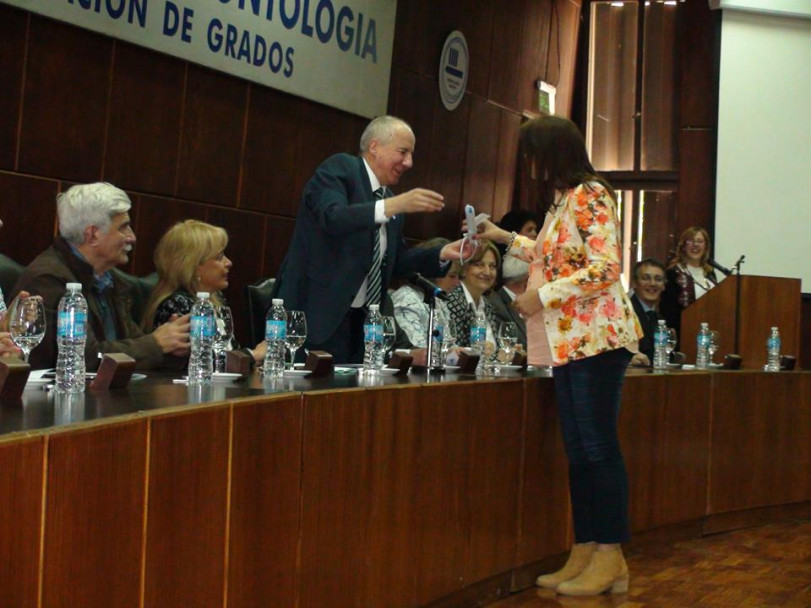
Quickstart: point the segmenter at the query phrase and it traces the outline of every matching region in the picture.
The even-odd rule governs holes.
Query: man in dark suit
[[[518,329],[518,341],[526,350],[527,344],[526,322],[512,305],[513,299],[526,291],[529,268],[529,263],[507,254],[503,259],[501,272],[504,285],[500,289],[488,295],[487,298],[493,307],[495,315],[499,323],[504,322],[514,322]]]
[[[632,304],[644,331],[644,336],[639,342],[639,353],[645,357],[644,359],[638,355],[634,357],[632,364],[650,366],[653,359],[654,341],[654,335],[658,321],[662,317],[659,310],[662,294],[665,288],[666,276],[666,270],[663,264],[654,258],[646,258],[637,263],[634,267],[632,275],[632,285],[634,292],[631,298]]]
[[[415,137],[408,124],[396,117],[384,116],[373,120],[363,133],[360,143],[360,157],[337,153],[322,163],[305,186],[290,247],[277,276],[280,283],[277,297],[284,299],[285,309],[304,310],[308,321],[307,349],[331,352],[336,362],[359,363],[363,355],[363,323],[369,304],[380,303],[393,276],[402,276],[415,271],[431,277],[443,276],[445,269],[442,260],[458,259],[461,241],[432,249],[407,249],[402,234],[405,213],[438,213],[444,206],[443,196],[432,190],[417,188],[396,196],[390,189],[413,164]]]

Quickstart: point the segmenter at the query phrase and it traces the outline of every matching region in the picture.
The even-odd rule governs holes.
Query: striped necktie
[[[382,284],[382,263],[383,257],[380,251],[380,227],[376,223],[373,240],[372,264],[367,276],[366,305],[379,304],[381,300]],[[382,187],[374,191],[375,200],[380,200],[384,198],[386,188]]]

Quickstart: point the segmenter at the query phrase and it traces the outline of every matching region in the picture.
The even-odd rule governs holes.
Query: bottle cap
[[[199,299],[208,299],[210,296],[209,292],[197,292],[196,297]]]
[[[379,304],[372,304],[369,306],[370,310],[376,311],[379,310]]]
[[[771,331],[774,332],[778,331],[778,327],[771,327]]]
[[[77,291],[81,291],[82,287],[81,283],[72,282],[66,284],[66,287],[68,291],[76,292]]]
[[[284,304],[284,300],[280,298],[276,298],[272,299],[272,305],[275,306],[281,306]]]

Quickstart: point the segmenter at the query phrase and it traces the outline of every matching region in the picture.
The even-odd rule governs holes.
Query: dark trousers
[[[627,542],[630,538],[628,515],[628,484],[627,473],[620,447],[617,430],[622,388],[626,369],[632,355],[626,348],[620,348],[555,367],[553,373],[562,435],[569,463],[569,479],[575,538],[576,543],[593,542],[608,544]]]
[[[364,306],[363,308],[350,308],[339,326],[330,338],[320,344],[307,343],[307,350],[323,350],[333,355],[333,362],[337,364],[346,363],[363,363],[364,343],[363,326],[367,310]]]

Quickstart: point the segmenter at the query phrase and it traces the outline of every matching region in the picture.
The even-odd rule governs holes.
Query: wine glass
[[[499,328],[498,339],[500,347],[506,354],[506,363],[510,365],[518,338],[518,330],[517,325],[513,322],[502,322]]]
[[[213,347],[215,362],[215,373],[221,373],[225,371],[225,352],[230,344],[233,337],[233,319],[231,309],[227,306],[220,306],[215,308],[215,320],[216,330],[214,338]]]
[[[709,363],[712,364],[714,354],[719,351],[720,345],[720,332],[716,330],[710,330],[710,338],[708,347]]]
[[[8,313],[9,329],[13,342],[23,351],[24,362],[28,362],[29,354],[43,340],[46,326],[44,304],[41,296],[30,296],[23,298],[19,297],[14,300]]]
[[[287,312],[286,330],[285,345],[290,353],[290,369],[294,368],[295,355],[304,343],[306,341],[307,329],[306,314],[302,311],[295,310]]]
[[[667,338],[665,349],[669,360],[670,354],[674,351],[677,344],[677,336],[676,332],[674,328],[666,328]]]
[[[396,339],[396,325],[394,317],[390,316],[382,316],[383,338],[383,351],[384,359],[386,358]]]

